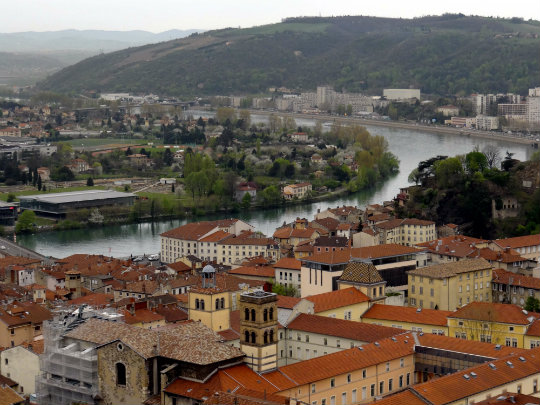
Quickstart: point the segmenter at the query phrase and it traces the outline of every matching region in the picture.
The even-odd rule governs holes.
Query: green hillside
[[[315,89],[318,84],[332,84],[336,89],[377,94],[387,87],[419,87],[424,93],[445,94],[468,94],[472,92],[512,92],[525,94],[530,87],[538,86],[540,77],[538,54],[540,43],[540,22],[530,20],[504,19],[457,15],[445,15],[412,19],[395,19],[356,16],[328,18],[291,18],[282,23],[245,29],[226,29],[191,35],[187,38],[123,50],[90,58],[60,71],[41,83],[40,89],[77,93],[84,90],[142,92],[186,96],[210,94],[254,94],[267,91],[268,87],[285,87],[301,90]]]

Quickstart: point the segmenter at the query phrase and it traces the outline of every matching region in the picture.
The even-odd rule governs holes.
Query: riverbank
[[[336,122],[344,124],[357,124],[365,126],[373,126],[402,129],[430,133],[445,134],[476,138],[489,139],[503,141],[532,146],[540,143],[535,139],[525,138],[499,132],[474,130],[465,128],[456,128],[447,126],[431,125],[426,125],[397,121],[366,119],[354,117],[345,117],[323,114],[291,113],[287,112],[256,110],[249,110],[251,114],[268,116],[274,114],[287,117]]]

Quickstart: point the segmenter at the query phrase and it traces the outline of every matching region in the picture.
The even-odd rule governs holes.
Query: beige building
[[[490,264],[484,259],[465,259],[459,261],[433,265],[408,272],[408,281],[409,305],[424,308],[437,309],[453,311],[474,301],[491,302],[491,289],[492,269]]]
[[[228,238],[222,241],[217,244],[218,259],[217,262],[223,264],[227,264],[240,265],[245,259],[260,256],[273,261],[279,260],[280,256],[279,244],[270,238],[260,237],[256,237],[256,235],[246,235],[246,237],[242,236],[234,238]]]
[[[540,300],[540,278],[522,275],[500,269],[494,269],[492,273],[492,298],[493,302],[510,303],[524,307],[528,297],[534,297]]]
[[[420,243],[431,241],[437,238],[435,222],[431,221],[422,220],[411,218],[406,219],[393,219],[377,223],[372,226],[373,230],[379,235],[379,244],[398,244],[406,246],[414,246]]]
[[[371,302],[382,300],[383,304],[386,297],[386,281],[381,276],[378,270],[372,263],[358,262],[351,262],[346,267],[338,281],[339,289],[342,289],[352,287],[356,288],[370,298]]]
[[[285,186],[283,189],[283,197],[288,200],[295,199],[302,199],[306,197],[312,190],[312,183],[299,183]]]
[[[22,395],[27,395],[34,394],[36,390],[35,382],[40,370],[39,361],[39,356],[43,350],[43,340],[36,341],[31,344],[21,345],[6,349],[0,353],[0,371],[3,376],[7,376],[19,385],[18,392]]]
[[[522,256],[529,259],[540,261],[540,233],[535,235],[531,235],[502,239],[493,240],[488,246],[494,250],[503,250],[508,248],[512,249],[516,251]]]
[[[360,346],[402,333],[400,329],[344,320],[317,315],[305,314],[299,314],[286,327],[279,330],[279,341],[278,345],[279,359],[279,367],[300,361],[307,360],[351,348]]]
[[[187,224],[160,234],[161,248],[161,261],[167,263],[175,262],[177,258],[189,255],[192,255],[209,260],[215,260],[218,256],[217,242],[228,236],[236,235],[237,236],[247,231],[254,231],[253,227],[243,221],[236,219],[227,219],[223,220],[195,222]],[[219,231],[220,233],[211,238],[207,237]]]
[[[278,262],[273,265],[275,271],[274,278],[275,282],[280,284],[286,287],[291,287],[295,288],[299,295],[301,295],[301,261],[295,258],[283,257]]]

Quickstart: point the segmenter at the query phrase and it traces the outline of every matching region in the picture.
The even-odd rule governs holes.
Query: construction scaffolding
[[[116,314],[107,314],[102,311],[98,314],[93,311],[85,311],[81,308],[74,313],[60,315],[45,323],[43,329],[44,345],[44,352],[40,357],[40,373],[36,379],[37,404],[42,405],[70,405],[74,403],[91,405],[98,404],[99,398],[98,375],[97,355],[95,345],[81,341],[75,341],[64,336],[68,332],[84,322],[91,317],[100,317],[107,318]]]

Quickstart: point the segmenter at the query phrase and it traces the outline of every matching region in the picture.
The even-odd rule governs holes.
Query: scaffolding
[[[117,315],[101,312],[85,311],[81,308],[73,313],[60,315],[51,321],[45,322],[43,330],[44,344],[44,352],[40,357],[40,373],[36,378],[37,404],[42,405],[72,405],[72,403],[93,405],[98,403],[99,399],[98,372],[97,355],[95,347],[87,342],[78,341],[63,337],[66,333],[83,323],[90,317],[97,317],[110,318]]]

